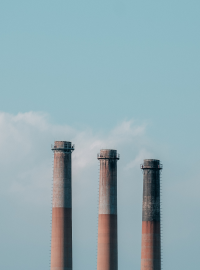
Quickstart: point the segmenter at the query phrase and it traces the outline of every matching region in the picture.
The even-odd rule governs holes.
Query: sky
[[[117,148],[121,158],[118,162],[118,204],[119,270],[140,269],[142,202],[142,175],[140,165],[146,157],[160,159],[163,165],[162,178],[162,223],[163,231],[162,244],[163,270],[178,270],[199,269],[198,257],[200,248],[199,234],[200,220],[199,210],[200,200],[199,192],[200,188],[198,166],[200,162],[199,150],[200,125],[199,121],[200,81],[200,36],[199,1],[174,0],[164,1],[133,1],[128,0],[76,1],[26,1],[2,0],[0,11],[0,177],[1,181],[0,198],[0,250],[1,254],[0,269],[9,270],[48,270],[50,261],[52,164],[53,160],[51,145],[56,140],[72,141],[77,146],[73,154],[73,260],[74,270],[86,269],[94,270],[96,266],[98,197],[98,174],[99,164],[96,154],[103,148]]]

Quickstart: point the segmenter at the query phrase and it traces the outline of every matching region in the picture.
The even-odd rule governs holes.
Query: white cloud
[[[149,152],[149,142],[146,136],[146,124],[139,125],[133,121],[124,121],[113,129],[106,133],[103,131],[97,133],[90,128],[79,130],[66,125],[57,125],[50,123],[48,115],[41,113],[34,112],[22,113],[15,115],[1,112],[0,115],[0,162],[1,168],[0,173],[1,185],[0,194],[2,210],[6,206],[4,215],[6,222],[2,229],[6,230],[8,223],[7,216],[17,213],[17,219],[16,221],[18,229],[14,235],[15,239],[21,239],[25,229],[28,235],[32,235],[33,230],[37,236],[37,225],[40,233],[34,240],[38,243],[43,235],[50,234],[50,228],[47,226],[50,222],[51,196],[51,187],[53,171],[52,165],[53,161],[53,153],[51,150],[51,144],[56,140],[69,140],[76,145],[75,150],[72,155],[73,197],[74,263],[74,269],[86,268],[89,269],[94,269],[96,262],[95,256],[96,238],[97,229],[96,225],[98,201],[98,174],[99,162],[96,157],[101,148],[112,148],[117,149],[120,154],[120,160],[118,163],[118,188],[119,192],[118,199],[118,210],[120,214],[119,227],[122,219],[130,221],[123,224],[119,233],[119,240],[123,244],[119,246],[124,250],[120,253],[132,258],[132,244],[134,241],[129,237],[128,243],[123,241],[126,234],[132,229],[128,226],[134,222],[136,215],[140,221],[141,212],[138,203],[141,204],[142,184],[142,176],[139,166],[146,154],[150,155]],[[130,205],[135,214],[131,218],[128,210]],[[5,238],[0,248],[4,249],[7,238]],[[88,268],[87,260],[84,259],[89,257],[91,267]],[[46,252],[49,249],[47,241],[44,245]],[[23,252],[26,252],[26,245],[24,242],[23,247]],[[128,252],[124,249],[124,245],[128,247]],[[23,227],[25,222],[27,228]],[[140,239],[138,233],[136,238]],[[125,235],[120,232],[124,231]],[[46,220],[42,217],[46,216]],[[31,241],[34,237],[30,237]]]
[[[87,268],[93,270],[96,264],[95,253],[96,242],[95,238],[97,229],[96,223],[98,200],[98,165],[97,154],[101,148],[116,148],[120,154],[120,160],[118,164],[118,192],[119,230],[119,266],[130,260],[130,265],[140,265],[140,247],[142,191],[142,174],[140,170],[140,165],[145,158],[157,158],[157,154],[162,158],[164,165],[162,176],[163,184],[164,234],[163,245],[166,251],[165,256],[169,263],[174,252],[171,246],[178,250],[179,242],[189,241],[195,243],[198,232],[199,224],[198,212],[199,198],[198,192],[199,188],[198,172],[186,164],[178,163],[179,170],[176,169],[177,163],[176,156],[165,154],[166,146],[157,145],[149,139],[146,133],[146,124],[138,124],[132,120],[123,122],[108,132],[96,132],[89,128],[79,130],[69,126],[51,124],[48,115],[36,112],[20,113],[16,115],[0,112],[0,173],[1,187],[0,191],[1,205],[1,212],[4,216],[5,224],[2,223],[1,231],[6,232],[10,219],[16,211],[18,228],[13,235],[17,240],[17,246],[26,229],[28,236],[35,230],[35,235],[37,235],[36,225],[41,228],[40,235],[36,237],[35,250],[38,246],[38,242],[45,233],[50,222],[50,216],[44,220],[38,216],[46,216],[51,207],[51,191],[53,153],[50,146],[56,140],[68,140],[73,142],[76,146],[73,156],[73,210],[74,246],[74,269]],[[3,251],[7,242],[6,236],[1,245]],[[90,258],[91,266],[88,268],[86,258]],[[23,252],[26,252],[26,243],[23,243]],[[49,244],[45,242],[45,251],[49,248]],[[16,227],[11,224],[10,229]],[[172,163],[176,165],[172,169]],[[21,209],[18,205],[24,205]],[[23,227],[26,221],[27,227]],[[7,235],[11,234],[9,229]]]
[[[145,133],[146,126],[144,124],[140,125],[136,125],[133,121],[125,121],[106,134],[99,134],[88,128],[84,130],[78,130],[66,125],[57,125],[49,123],[48,115],[42,113],[34,112],[20,113],[16,115],[0,112],[0,162],[3,168],[0,173],[4,187],[4,191],[18,199],[32,202],[36,201],[38,203],[48,202],[49,196],[50,182],[52,178],[52,154],[50,148],[51,143],[55,140],[69,140],[76,144],[76,148],[73,154],[73,174],[76,182],[80,180],[82,174],[87,174],[87,170],[92,171],[96,176],[97,154],[101,148],[115,148],[120,152],[122,159],[122,164],[127,170],[139,165],[147,153],[149,154],[144,145],[142,150],[138,149],[138,145],[146,144]],[[129,148],[129,153],[125,152]]]

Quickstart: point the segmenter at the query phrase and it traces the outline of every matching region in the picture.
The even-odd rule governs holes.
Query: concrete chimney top
[[[75,145],[72,145],[72,143],[68,141],[56,141],[55,140],[54,145],[51,145],[51,149],[54,151],[58,151],[71,152],[75,150]]]
[[[154,159],[145,159],[143,164],[141,164],[141,169],[154,169],[161,170],[163,167],[161,163],[160,164],[160,160]]]
[[[101,149],[100,152],[100,154],[97,154],[97,159],[115,159],[119,160],[120,156],[117,152],[117,150],[109,149]]]

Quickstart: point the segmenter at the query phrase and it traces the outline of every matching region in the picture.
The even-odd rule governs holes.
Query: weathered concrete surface
[[[144,160],[144,163],[142,167],[143,171],[143,197],[142,220],[142,239],[141,260],[141,270],[161,270],[161,248],[160,225],[160,172],[161,166],[159,160],[147,159],[149,160]]]
[[[100,161],[100,170],[99,193],[99,208],[98,231],[98,247],[97,266],[97,270],[118,270],[118,254],[117,231],[117,160],[119,159],[116,150],[101,150],[98,158]]]
[[[52,149],[54,152],[54,162],[53,185],[53,198],[52,221],[51,260],[51,270],[72,270],[72,205],[71,182],[71,153],[74,149],[70,142],[60,141],[56,141]]]

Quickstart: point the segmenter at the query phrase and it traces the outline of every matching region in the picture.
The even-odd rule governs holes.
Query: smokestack
[[[142,237],[141,260],[141,270],[161,270],[161,245],[160,222],[160,171],[162,167],[159,160],[151,159],[146,159],[141,167],[143,171],[143,196],[142,219]]]
[[[53,183],[53,194],[52,217],[52,227],[51,250],[51,270],[72,270],[72,203],[71,170],[71,154],[74,149],[74,145],[71,144],[71,142],[63,141],[55,141],[52,149],[54,152],[54,160]]]
[[[99,192],[99,206],[98,229],[98,245],[97,266],[97,270],[118,270],[118,251],[117,228],[117,160],[119,160],[119,156],[116,150],[106,149],[108,150],[101,150],[97,157],[100,162],[100,169]]]

